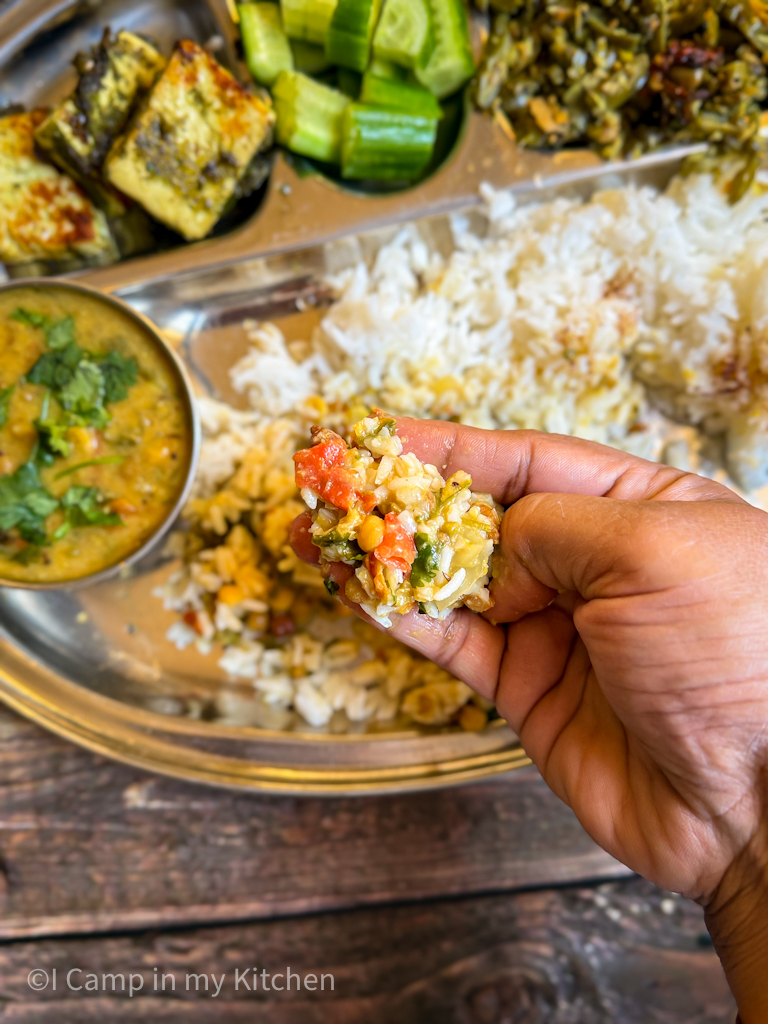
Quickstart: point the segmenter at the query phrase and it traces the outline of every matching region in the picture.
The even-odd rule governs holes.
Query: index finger
[[[490,494],[500,504],[508,506],[526,494],[546,492],[567,493],[628,499],[689,500],[711,498],[739,500],[728,488],[702,477],[648,461],[610,447],[577,438],[528,430],[486,430],[449,422],[399,418],[397,431],[406,451],[412,452],[423,462],[435,465],[445,479],[458,469],[471,473],[473,490]]]

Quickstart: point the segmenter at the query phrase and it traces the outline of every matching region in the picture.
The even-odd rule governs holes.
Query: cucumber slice
[[[427,167],[433,152],[438,123],[437,119],[350,103],[344,114],[342,132],[342,177],[370,180],[412,181],[419,177]]]
[[[435,43],[432,27],[432,16],[427,0],[387,0],[386,4],[374,36],[373,45],[374,54],[378,58],[390,61],[408,68],[424,67],[431,56]]]
[[[351,99],[356,101],[359,97],[361,87],[362,77],[359,72],[343,67],[338,67],[336,74],[336,83],[338,90]]]
[[[321,74],[331,66],[326,56],[324,46],[309,43],[298,40],[292,39],[289,42],[292,53],[295,70],[306,74],[313,75]]]
[[[472,76],[475,70],[466,11],[461,0],[428,0],[431,9],[433,29],[435,36],[435,48],[426,66],[414,69],[417,80],[439,98],[442,99],[454,92]]]
[[[275,132],[277,141],[294,152],[326,162],[339,163],[341,154],[342,124],[344,112],[349,105],[349,99],[341,93],[295,71],[282,71],[278,77],[272,91],[276,120]]]
[[[285,32],[291,38],[325,46],[328,30],[337,4],[337,0],[281,0],[282,19]]]
[[[283,30],[279,6],[273,2],[238,4],[238,11],[247,67],[256,81],[267,86],[272,85],[280,72],[284,70],[293,70],[293,58],[287,37]]]
[[[433,94],[423,87],[394,79],[381,78],[368,71],[364,74],[359,96],[360,103],[381,108],[409,113],[419,116],[439,119],[442,115],[442,110],[438,101]]]
[[[367,72],[382,78],[391,79],[406,80],[408,73],[407,69],[390,61],[386,61],[374,56],[368,67]]]
[[[330,62],[361,72],[365,70],[369,62],[371,43],[381,9],[382,0],[338,0],[329,28],[326,41],[326,53]]]

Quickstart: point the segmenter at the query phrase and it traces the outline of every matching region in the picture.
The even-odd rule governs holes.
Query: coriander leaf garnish
[[[105,385],[105,402],[110,403],[125,399],[128,394],[128,389],[136,384],[138,380],[138,365],[135,358],[122,356],[118,351],[112,350],[104,358],[99,361],[99,366],[104,377]]]
[[[59,501],[46,491],[39,478],[37,467],[32,463],[26,463],[17,469],[15,473],[0,478],[0,531],[7,532],[16,527],[21,538],[31,544],[40,545],[46,543],[45,519],[59,507]]]
[[[54,479],[58,480],[66,476],[71,475],[84,468],[101,465],[116,464],[123,462],[126,456],[116,455],[112,455],[90,459],[69,467],[61,471],[55,475]]]
[[[74,318],[70,315],[60,320],[51,323],[45,328],[46,340],[49,347],[53,350],[59,350],[64,348],[69,344],[75,341]]]
[[[83,358],[77,365],[69,381],[60,389],[57,397],[65,409],[83,415],[91,413],[103,406],[105,394],[105,384],[104,377],[98,365]]]
[[[72,526],[105,525],[121,525],[123,521],[117,513],[105,511],[105,499],[97,488],[72,485],[65,493],[61,500],[61,506],[66,511],[67,519]]]
[[[38,456],[42,456],[41,460],[50,464],[56,456],[69,456],[72,446],[66,439],[66,433],[70,425],[69,417],[64,416],[57,419],[52,417],[34,420],[34,424],[38,432],[39,446]]]
[[[47,326],[50,322],[50,318],[42,314],[19,307],[10,314],[10,319],[32,327],[43,328]]]
[[[11,314],[10,319],[17,321],[31,327],[43,329],[48,347],[54,350],[62,349],[75,340],[75,325],[73,316],[68,315],[58,320],[54,320],[48,316],[20,307]]]
[[[8,418],[10,403],[15,385],[4,388],[0,388],[0,429],[4,426]]]
[[[71,382],[76,370],[84,355],[84,351],[74,342],[70,342],[64,349],[54,352],[48,352],[43,354],[34,365],[27,375],[27,380],[32,383],[47,386],[55,392],[65,387]]]

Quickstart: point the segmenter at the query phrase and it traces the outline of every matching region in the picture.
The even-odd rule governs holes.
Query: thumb
[[[694,570],[700,575],[710,560],[706,549],[707,532],[704,521],[711,512],[710,502],[682,501],[627,500],[585,495],[540,493],[523,497],[506,511],[501,524],[500,546],[494,558],[492,592],[496,603],[487,616],[495,622],[511,622],[548,607],[559,594],[568,593],[586,601],[649,592],[676,585]],[[686,550],[695,545],[696,557],[686,557]]]

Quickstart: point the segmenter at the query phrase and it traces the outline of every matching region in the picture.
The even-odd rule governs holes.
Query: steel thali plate
[[[229,683],[214,657],[176,649],[164,637],[174,618],[151,593],[176,566],[156,552],[135,567],[130,576],[76,592],[0,591],[0,699],[40,724],[99,753],[155,771],[208,783],[253,790],[314,794],[390,792],[449,785],[496,774],[530,763],[513,732],[499,720],[480,733],[407,728],[331,735],[265,707],[250,688]],[[609,184],[635,182],[663,186],[678,168],[684,151],[649,156],[630,164],[604,165],[586,150],[553,155],[519,151],[491,119],[469,112],[453,151],[441,169],[421,185],[399,194],[372,196],[347,190],[319,175],[305,175],[279,155],[260,207],[247,221],[224,236],[82,274],[82,280],[118,294],[153,321],[183,338],[180,350],[203,389],[232,402],[243,401],[229,389],[227,369],[246,350],[245,318],[272,319],[291,337],[304,336],[328,297],[324,276],[372,256],[404,220],[417,219],[426,238],[441,249],[450,244],[449,212],[473,208],[481,182],[514,189],[522,201],[564,195],[583,196]],[[6,102],[17,87],[16,102],[52,103],[71,86],[66,65],[75,50],[96,40],[107,24],[151,33],[167,51],[177,37],[188,35],[203,43],[214,37],[218,55],[238,71],[225,0],[191,4],[178,0],[92,0],[84,5],[65,0],[26,0],[0,12],[0,101]]]

